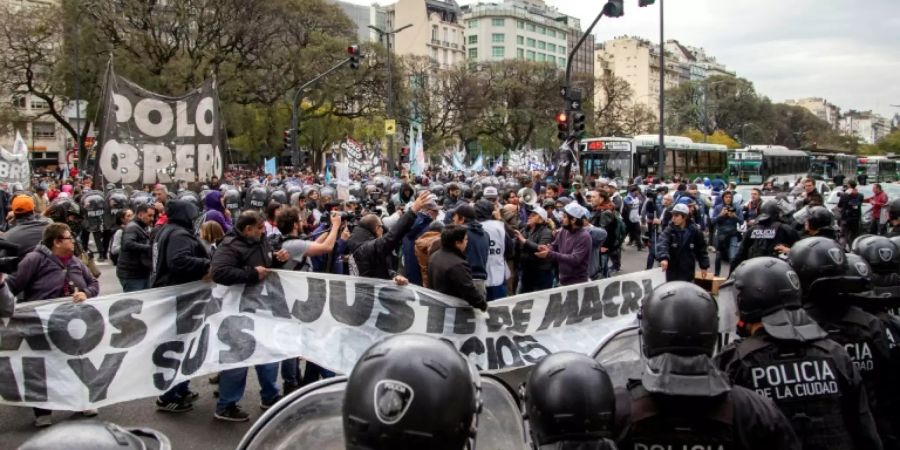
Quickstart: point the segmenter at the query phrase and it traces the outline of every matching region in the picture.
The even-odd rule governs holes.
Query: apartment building
[[[409,55],[431,57],[438,68],[447,68],[465,61],[465,30],[462,20],[462,12],[455,0],[398,0],[397,2],[380,8],[382,15],[376,14],[376,26],[388,30],[410,25],[411,27],[399,33],[392,39],[394,50],[398,55]]]
[[[841,118],[839,107],[822,98],[814,97],[792,100],[794,99],[785,100],[784,104],[803,107],[822,120],[828,123],[835,130],[839,129]]]

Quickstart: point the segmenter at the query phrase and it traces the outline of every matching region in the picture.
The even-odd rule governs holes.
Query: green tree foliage
[[[715,130],[711,135],[704,135],[704,133],[698,130],[692,129],[681,133],[681,136],[687,137],[695,141],[693,142],[725,145],[730,149],[736,149],[741,147],[740,143],[726,133],[722,130]]]

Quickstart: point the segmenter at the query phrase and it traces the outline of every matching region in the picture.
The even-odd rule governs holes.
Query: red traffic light
[[[558,114],[557,114],[556,118],[557,122],[562,123],[566,123],[568,119],[568,117],[566,113],[562,112]]]
[[[358,45],[352,45],[347,47],[347,53],[352,56],[359,56],[360,54],[360,50]]]

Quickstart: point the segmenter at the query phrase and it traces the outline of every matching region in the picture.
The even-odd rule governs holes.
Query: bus
[[[605,137],[582,139],[579,146],[579,160],[582,176],[598,178],[602,177],[627,179],[640,176],[645,177],[657,175],[658,146],[659,140],[658,135],[639,135],[632,138],[616,137]],[[666,148],[664,175],[671,176],[678,174],[687,179],[724,177],[726,173],[728,148],[724,145],[695,143],[689,138],[677,136],[665,136],[664,141]]]
[[[761,184],[767,181],[772,181],[780,184],[786,182],[793,184],[796,180],[807,176],[810,171],[810,156],[807,152],[798,150],[791,150],[784,146],[762,145],[752,145],[743,149],[739,149],[729,153],[728,160],[729,181],[733,181],[739,184]]]
[[[885,156],[869,156],[867,157],[862,157],[858,159],[858,177],[865,174],[867,183],[876,183],[898,181],[898,161],[894,159],[890,159]]]
[[[855,179],[857,175],[857,157],[841,153],[834,153],[812,152],[810,155],[810,170],[809,174],[813,179],[827,181],[832,181],[838,175],[842,175],[845,180]]]

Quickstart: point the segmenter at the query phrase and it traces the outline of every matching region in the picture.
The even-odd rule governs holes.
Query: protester
[[[558,271],[558,277],[560,285],[569,285],[589,281],[588,271],[589,267],[587,263],[592,246],[591,237],[587,230],[588,212],[585,208],[575,203],[570,203],[564,208],[565,214],[563,218],[563,227],[550,245],[539,246],[538,251],[534,255],[541,259],[548,259],[557,263]]]
[[[177,199],[168,201],[165,206],[166,223],[158,229],[152,241],[152,261],[153,265],[149,281],[150,287],[172,286],[200,280],[207,276],[210,268],[210,259],[203,246],[195,234],[193,228],[193,219],[198,213],[196,207],[189,202]],[[189,389],[189,380],[174,386],[156,399],[156,406],[158,411],[177,413],[193,410],[193,401],[198,395]]]
[[[148,204],[141,204],[137,206],[135,218],[126,225],[122,231],[121,246],[116,267],[116,274],[122,286],[124,292],[129,292],[143,290],[149,288],[149,279],[152,268],[152,249],[149,229],[152,225],[154,216],[154,208]]]
[[[848,249],[850,245],[859,235],[862,215],[861,206],[864,201],[863,195],[858,192],[857,187],[857,181],[850,179],[844,187],[844,191],[839,193],[839,199],[837,207],[839,214],[842,238],[844,238],[843,247]]]
[[[480,223],[488,238],[489,245],[486,266],[487,276],[485,280],[486,297],[489,302],[507,296],[506,283],[508,269],[505,259],[512,254],[514,247],[511,237],[507,235],[504,223],[499,220],[501,214],[495,203],[485,199],[475,202],[476,220]]]
[[[115,221],[116,230],[110,242],[110,246],[108,252],[110,259],[114,265],[118,265],[118,259],[121,249],[122,237],[124,232],[124,228],[132,221],[134,214],[132,210],[127,207],[116,214]]]
[[[519,265],[522,270],[520,293],[527,293],[552,288],[554,276],[552,261],[547,258],[539,258],[535,256],[541,247],[550,245],[554,238],[551,230],[547,226],[548,216],[546,211],[540,207],[536,207],[529,212],[524,234],[520,231],[516,235],[520,249],[519,256]]]
[[[31,196],[23,195],[17,195],[11,199],[10,209],[13,215],[13,220],[11,224],[11,228],[3,235],[3,240],[18,247],[18,255],[8,255],[23,257],[36,248],[41,242],[44,230],[50,221],[42,217],[34,215],[34,201]]]
[[[75,256],[75,236],[66,224],[54,223],[46,226],[43,231],[41,242],[21,260],[15,273],[8,276],[0,286],[0,296],[5,304],[16,296],[21,296],[23,302],[71,297],[74,302],[79,303],[98,295],[100,290],[99,282],[90,272],[80,259]],[[34,426],[40,428],[52,425],[51,410],[34,408],[35,419]],[[98,415],[96,410],[85,410],[80,414],[91,417]]]
[[[225,232],[219,223],[212,220],[208,220],[201,225],[199,238],[204,249],[211,259],[213,257],[218,244],[224,236]]]
[[[410,283],[421,286],[423,285],[422,273],[419,266],[416,256],[415,244],[416,240],[424,234],[431,223],[437,219],[440,209],[437,203],[434,199],[430,199],[424,206],[423,210],[416,214],[416,218],[411,228],[403,238],[402,245],[402,251],[404,271],[404,276]]]
[[[162,184],[157,184],[153,190],[153,194],[155,201],[154,207],[156,211],[157,222],[153,225],[157,228],[161,227],[167,223],[168,215],[165,207],[170,197],[169,192],[166,186]]]
[[[228,286],[240,284],[252,285],[262,282],[269,273],[273,258],[273,253],[265,237],[266,228],[264,218],[255,210],[243,211],[238,218],[232,231],[227,234],[218,247],[211,265],[212,280],[216,283]],[[249,420],[249,415],[241,409],[238,403],[243,395],[246,384],[247,367],[223,370],[219,375],[219,396],[214,417],[219,420],[236,422]],[[276,403],[281,397],[277,382],[279,363],[268,363],[255,365],[258,380],[261,386],[261,409],[267,409]],[[286,259],[287,250],[282,249],[281,260]]]
[[[471,270],[466,259],[466,247],[468,243],[468,233],[466,227],[454,224],[446,226],[441,232],[441,248],[431,255],[428,268],[429,272],[428,279],[433,289],[444,294],[460,298],[468,302],[471,306],[486,311],[487,303],[483,292],[475,287],[474,281]]]
[[[730,265],[736,256],[739,246],[740,236],[739,227],[743,222],[743,216],[742,211],[734,202],[734,194],[728,190],[722,194],[722,203],[716,206],[713,211],[713,220],[716,226],[716,240],[715,247],[716,251],[715,264],[715,275],[719,276],[721,272],[721,263],[724,258]]]
[[[222,229],[226,233],[231,231],[232,225],[231,214],[229,210],[224,207],[224,200],[220,191],[211,191],[206,194],[203,200],[205,210],[202,215],[201,224],[210,221],[216,222]]]
[[[695,277],[695,268],[698,264],[704,279],[709,266],[709,261],[706,243],[702,231],[690,219],[690,213],[688,207],[682,204],[677,204],[672,211],[672,221],[662,232],[659,237],[657,252],[662,270],[666,272],[666,281],[681,281],[692,282]]]
[[[884,225],[887,221],[887,212],[886,207],[888,204],[889,199],[886,192],[885,193],[880,183],[873,183],[873,196],[865,199],[863,203],[867,203],[872,206],[871,215],[872,220],[870,226],[869,233],[877,235],[884,233]]]

